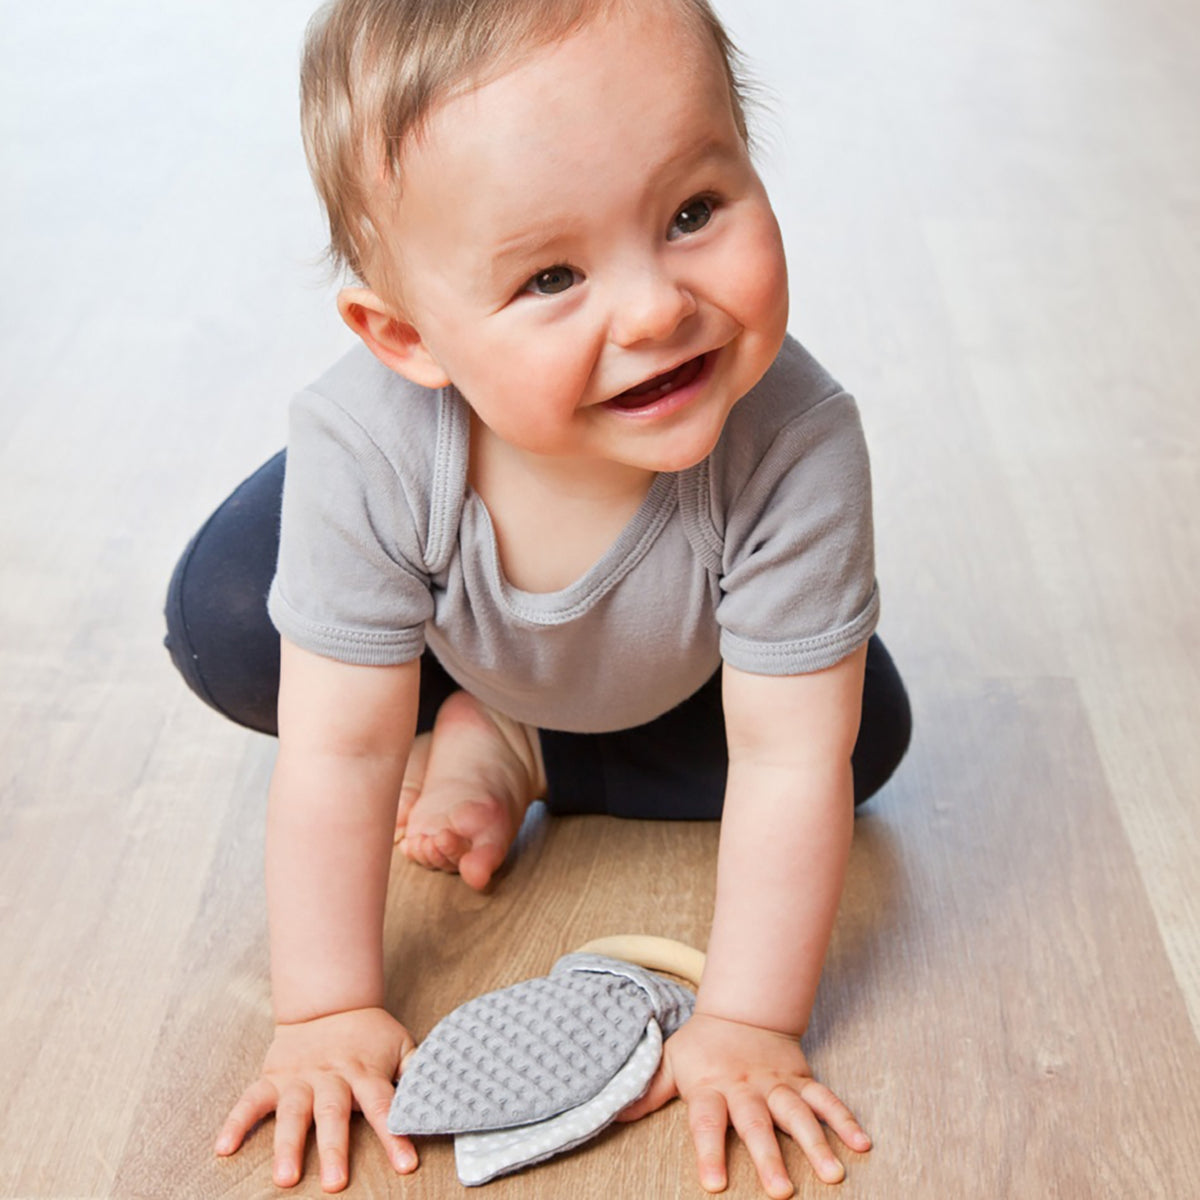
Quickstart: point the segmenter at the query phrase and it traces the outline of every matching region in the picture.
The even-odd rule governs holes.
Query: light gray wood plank
[[[859,395],[873,448],[886,635],[912,685],[920,722],[912,761],[858,827],[851,877],[809,1044],[815,1062],[859,1109],[878,1146],[850,1163],[842,1195],[1172,1196],[1194,1191],[1200,930],[1194,867],[1200,849],[1197,648],[1200,232],[1200,21],[1188,0],[1131,5],[1072,0],[812,6],[752,0],[722,7],[777,102],[762,120],[762,161],[788,238],[796,333]],[[101,0],[12,11],[0,47],[0,493],[0,960],[0,1195],[15,1197],[269,1195],[269,1126],[232,1162],[209,1158],[214,1127],[261,1057],[269,1016],[259,859],[270,742],[227,728],[182,691],[159,646],[161,598],[175,554],[211,506],[281,443],[286,399],[350,344],[316,260],[322,235],[295,134],[295,52],[309,5],[276,0],[175,11],[146,0]],[[699,942],[710,915],[715,829],[585,821],[534,823],[495,895],[478,899],[453,882],[398,867],[389,928],[392,1002],[422,1031],[461,998],[545,969],[563,947],[635,921]],[[492,1187],[496,1195],[699,1196],[680,1105],[566,1159]],[[397,1184],[359,1128],[352,1195],[459,1195],[447,1147],[432,1148],[418,1179]],[[733,1196],[757,1194],[745,1152],[733,1150]],[[802,1195],[819,1190],[788,1151]]]

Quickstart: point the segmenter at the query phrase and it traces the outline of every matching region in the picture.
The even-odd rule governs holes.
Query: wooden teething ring
[[[705,953],[676,940],[648,935],[617,935],[590,940],[576,952],[604,955],[649,969],[666,971],[699,986],[705,962]]]

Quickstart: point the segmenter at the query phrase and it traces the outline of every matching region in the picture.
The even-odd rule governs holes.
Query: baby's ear
[[[337,303],[342,318],[384,365],[413,382],[428,388],[440,388],[450,383],[449,378],[423,341],[416,327],[399,315],[374,291],[365,287],[346,287],[339,293]]]

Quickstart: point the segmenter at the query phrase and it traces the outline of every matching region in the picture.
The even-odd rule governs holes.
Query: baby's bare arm
[[[299,1181],[308,1126],[315,1123],[324,1189],[339,1190],[347,1181],[348,1116],[354,1106],[364,1112],[398,1170],[410,1170],[416,1162],[410,1141],[387,1134],[384,1122],[392,1083],[414,1043],[402,1025],[384,1011],[382,930],[396,808],[416,717],[419,663],[377,668],[349,666],[316,656],[284,641],[279,708],[280,748],[269,797],[266,874],[276,1035],[261,1074],[234,1107],[218,1140],[218,1153],[233,1153],[256,1121],[275,1111],[275,1182],[285,1187]]]
[[[723,683],[730,763],[718,864],[717,901],[700,1004],[705,1011],[800,1036],[807,1027],[843,885],[854,820],[851,756],[859,728],[865,647],[830,669],[809,675],[778,677],[747,674],[726,666]]]
[[[782,1198],[792,1193],[774,1130],[777,1125],[796,1138],[824,1182],[836,1182],[844,1175],[819,1124],[823,1118],[853,1150],[867,1150],[869,1142],[845,1104],[813,1078],[798,1041],[807,1027],[842,888],[853,827],[853,790],[850,758],[858,730],[865,649],[828,670],[807,676],[764,677],[725,668],[724,694],[730,761],[718,863],[717,900],[705,971],[697,998],[696,1015],[666,1044],[663,1069],[647,1097],[626,1114],[627,1118],[649,1111],[677,1091],[687,1102],[702,1184],[714,1192],[724,1188],[726,1126],[732,1123],[747,1146],[768,1194]]]
[[[418,661],[392,667],[349,666],[304,651],[283,641],[279,712],[279,754],[270,789],[267,835],[267,890],[274,1008],[277,1022],[292,1023],[353,1008],[377,1006],[383,1002],[382,941],[384,906],[400,788],[415,725],[419,679]]]

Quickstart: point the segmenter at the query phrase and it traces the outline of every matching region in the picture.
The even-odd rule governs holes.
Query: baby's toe
[[[405,833],[413,810],[420,800],[422,793],[431,744],[430,734],[421,734],[414,739],[408,758],[401,788],[397,811],[395,840],[399,842]]]
[[[451,828],[447,827],[437,831],[432,840],[436,851],[450,864],[456,867],[462,857],[471,847],[471,841]]]
[[[484,890],[497,870],[503,862],[507,853],[506,849],[502,844],[494,842],[485,842],[473,847],[461,856],[458,865],[458,871],[464,882],[477,891]]]
[[[454,872],[457,866],[438,849],[436,838],[430,835],[413,834],[403,838],[399,844],[400,851],[412,862],[428,869]]]

